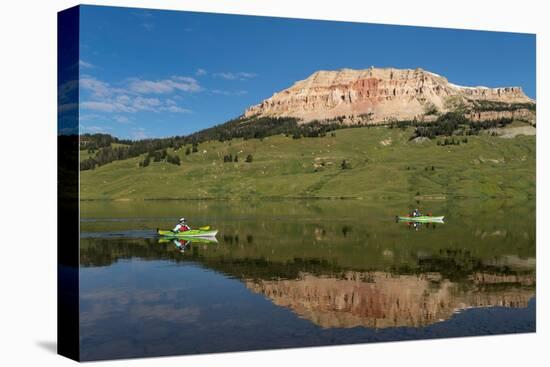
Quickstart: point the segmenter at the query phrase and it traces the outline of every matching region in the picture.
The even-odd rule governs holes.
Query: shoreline
[[[398,196],[374,196],[370,197],[358,196],[264,196],[242,197],[204,197],[182,198],[96,198],[80,198],[79,202],[136,202],[159,201],[225,201],[223,202],[232,201],[238,202],[247,201],[285,201],[289,200],[306,201],[335,201],[340,200],[347,201],[351,201],[355,200],[360,201],[369,200],[374,201],[403,200],[426,201],[470,200],[474,199],[481,200],[536,200],[536,195],[527,194],[523,197],[506,196],[508,195],[483,197],[479,196],[459,196],[437,195],[415,196],[404,197]]]

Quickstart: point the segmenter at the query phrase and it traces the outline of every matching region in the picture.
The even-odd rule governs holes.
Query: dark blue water
[[[432,338],[531,332],[535,331],[535,298],[533,297],[526,308],[493,307],[469,309],[456,314],[450,319],[423,327],[404,327],[377,329],[360,327],[327,329],[299,317],[288,308],[276,306],[264,296],[251,292],[242,282],[195,264],[177,264],[167,261],[143,261],[135,259],[121,261],[109,267],[95,268],[85,268],[81,270],[81,341],[82,359],[87,360],[221,352],[262,349],[421,339]]]

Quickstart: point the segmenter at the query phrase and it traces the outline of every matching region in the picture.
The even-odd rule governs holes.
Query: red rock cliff
[[[447,79],[436,74],[419,69],[370,68],[363,70],[344,69],[336,71],[318,71],[304,80],[299,81],[289,88],[274,94],[273,96],[246,110],[244,116],[296,117],[303,122],[315,120],[333,119],[342,116],[346,116],[345,123],[355,123],[359,122],[380,123],[391,120],[423,119],[428,107],[433,105],[441,112],[448,110],[449,100],[454,98],[462,101],[475,100],[482,100],[511,103],[531,103],[535,102],[525,95],[520,87],[489,88],[483,87],[464,87],[449,83]]]

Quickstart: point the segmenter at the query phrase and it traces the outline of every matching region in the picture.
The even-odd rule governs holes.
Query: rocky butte
[[[434,121],[438,114],[454,110],[459,106],[471,107],[480,102],[491,102],[499,107],[492,110],[486,107],[481,111],[467,109],[470,118],[475,121],[479,121],[505,117],[520,118],[534,123],[535,116],[534,109],[524,108],[536,102],[525,95],[520,87],[506,87],[496,88],[459,86],[449,82],[445,77],[421,69],[371,68],[362,70],[344,69],[333,71],[317,71],[307,78],[247,109],[242,117],[294,117],[302,123],[337,119],[346,124],[369,123],[384,123],[397,120],[411,120]],[[515,107],[507,109],[501,106]]]

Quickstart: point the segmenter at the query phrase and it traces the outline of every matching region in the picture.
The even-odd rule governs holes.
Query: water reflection
[[[216,237],[192,237],[184,238],[180,237],[178,238],[170,238],[172,239],[164,238],[159,238],[158,241],[159,244],[165,244],[170,243],[174,244],[177,249],[182,253],[190,250],[193,243],[197,245],[200,244],[217,244],[218,242]]]
[[[217,240],[197,238],[183,239],[103,240],[83,239],[82,264],[86,266],[108,265],[104,259],[112,255],[112,264],[122,259],[168,259],[176,262],[197,264],[231,278],[240,280],[250,291],[260,294],[277,306],[288,308],[297,315],[323,328],[344,328],[361,327],[378,328],[401,327],[419,327],[450,319],[456,312],[477,307],[526,307],[530,299],[535,296],[535,258],[522,259],[516,256],[485,259],[476,258],[469,250],[440,249],[436,254],[419,252],[415,254],[415,263],[395,265],[387,270],[352,270],[321,258],[296,258],[286,261],[270,261],[268,253],[255,253],[251,251],[242,256],[226,257],[227,252],[239,246],[238,237],[224,236],[220,247]],[[381,253],[385,258],[392,258],[400,255],[386,249]]]
[[[417,231],[424,228],[424,229],[428,229],[435,230],[438,225],[443,225],[443,223],[430,223],[410,222],[401,222],[401,223],[406,225],[408,229],[412,230]]]
[[[267,297],[278,306],[287,307],[301,317],[307,319],[324,328],[338,328],[365,327],[378,328],[401,327],[419,327],[449,319],[457,312],[474,307],[527,307],[528,301],[535,295],[534,286],[535,280],[533,275],[499,275],[484,273],[473,273],[465,282],[453,282],[444,278],[438,273],[426,273],[415,275],[399,275],[383,272],[350,272],[343,273],[341,278],[315,276],[310,274],[301,274],[298,279],[286,280],[247,280],[246,284],[248,288]]]
[[[535,331],[534,300],[536,287],[534,206],[500,204],[487,207],[475,204],[437,209],[453,218],[447,224],[422,223],[411,231],[406,223],[391,222],[395,208],[364,208],[356,203],[334,203],[316,202],[310,205],[274,203],[250,206],[233,203],[185,203],[185,209],[201,222],[220,229],[217,240],[197,238],[160,239],[152,236],[150,228],[162,227],[171,220],[170,203],[150,204],[151,217],[131,218],[136,208],[92,202],[91,215],[81,223],[80,261],[81,267],[81,334],[83,359],[162,355],[334,344]],[[177,204],[171,211],[178,213],[182,210]],[[108,205],[109,211],[97,208],[102,205]],[[112,220],[115,212],[121,220]]]

